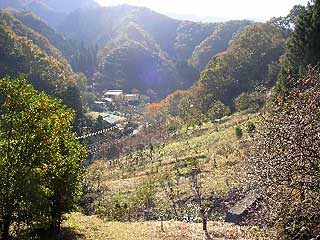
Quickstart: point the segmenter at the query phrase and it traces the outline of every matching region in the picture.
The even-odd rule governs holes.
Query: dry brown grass
[[[72,229],[82,237],[78,239],[87,240],[199,240],[206,239],[204,234],[201,228],[201,224],[171,221],[163,222],[163,227],[164,231],[161,230],[161,222],[135,222],[131,223],[117,222],[107,222],[95,216],[85,216],[80,213],[75,213],[68,215],[68,220],[64,222],[64,226]],[[257,234],[257,229],[237,226],[230,224],[219,222],[210,222],[208,226],[209,232],[213,240],[226,240],[231,239],[246,240],[257,239],[253,236]]]
[[[164,149],[161,166],[158,165],[158,172],[174,172],[174,166],[177,157],[180,162],[191,156],[204,155],[208,158],[206,161],[202,160],[201,168],[205,173],[205,185],[208,192],[212,191],[219,192],[227,192],[229,189],[238,184],[237,176],[234,170],[234,164],[238,163],[241,158],[241,150],[238,140],[235,135],[234,126],[256,118],[256,114],[236,114],[224,123],[217,125],[212,125],[205,126],[206,131],[199,135],[195,134],[188,139],[182,137],[172,142],[167,143]],[[90,168],[90,172],[94,172],[94,168],[102,172],[102,185],[107,186],[111,193],[134,191],[138,187],[147,179],[158,174],[150,171],[159,163],[150,163],[147,159],[141,166],[136,166],[134,169],[130,168],[120,169],[118,165],[110,165],[103,161],[96,161]],[[213,162],[215,161],[217,165],[213,170]],[[215,130],[219,127],[219,131]],[[127,160],[119,160],[124,162]]]
[[[167,142],[162,153],[157,162],[153,162],[146,158],[140,162],[143,163],[130,168],[124,164],[110,164],[103,161],[96,161],[90,167],[89,173],[93,179],[98,177],[102,187],[107,189],[106,194],[112,196],[113,194],[133,192],[139,188],[148,179],[158,179],[159,175],[168,173],[175,174],[175,164],[186,162],[195,156],[201,167],[202,175],[202,190],[208,194],[213,193],[217,194],[222,197],[227,194],[229,190],[239,185],[239,176],[241,172],[240,164],[242,157],[243,146],[235,134],[234,126],[240,124],[245,130],[245,124],[247,120],[256,121],[257,114],[239,114],[232,117],[227,121],[218,125],[208,124],[200,134],[193,132],[188,138],[182,136],[173,141]],[[98,240],[102,239],[131,240],[156,240],[160,239],[171,240],[205,239],[201,228],[201,224],[194,224],[179,222],[164,222],[164,232],[161,231],[161,222],[106,222],[96,216],[87,217],[79,213],[70,214],[69,219],[65,222],[65,226],[75,230],[78,234],[83,234],[83,239]],[[253,230],[248,228],[241,227],[229,224],[217,222],[210,222],[208,228],[213,239],[241,239],[246,240],[253,239]],[[170,207],[170,204],[162,189],[158,187],[156,196],[157,200],[157,204],[165,209]],[[187,178],[180,178],[178,189],[187,198],[190,194],[190,185]],[[119,162],[125,163],[129,160],[123,156]],[[156,164],[158,172],[152,171]],[[180,171],[184,172],[184,166]],[[245,138],[248,133],[245,132]],[[158,163],[160,158],[161,164]]]

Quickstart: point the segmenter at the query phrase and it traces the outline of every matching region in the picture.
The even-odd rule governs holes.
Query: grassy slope
[[[132,223],[110,222],[106,222],[95,216],[88,217],[79,213],[75,213],[68,216],[68,221],[64,222],[64,226],[74,231],[77,235],[76,239],[91,240],[169,240],[189,240],[204,239],[203,233],[201,230],[201,224],[191,224],[171,221],[162,223],[164,231],[161,231],[161,222],[138,222]],[[254,235],[256,234],[256,229],[237,226],[230,224],[215,222],[210,222],[209,224],[210,234],[214,240],[232,239],[245,240],[254,239]]]
[[[131,156],[126,156],[119,160],[123,163],[128,162],[139,155],[143,155],[139,163],[129,167],[127,164],[111,166],[107,163],[98,161],[90,167],[91,173],[99,169],[102,173],[102,183],[107,186],[112,193],[120,192],[133,191],[146,180],[164,172],[175,172],[174,167],[177,161],[180,163],[187,162],[188,158],[195,157],[200,163],[205,176],[206,191],[225,192],[237,183],[237,177],[235,169],[242,156],[242,150],[240,146],[240,142],[236,137],[234,127],[239,124],[245,130],[245,124],[250,118],[253,122],[257,116],[252,114],[235,114],[224,123],[216,124],[205,124],[202,129],[198,129],[188,134],[182,134],[176,139],[165,145],[163,149],[153,155],[152,160],[147,157],[150,150],[145,150],[142,152],[137,152]],[[213,166],[216,161],[216,167]]]
[[[245,138],[246,136],[245,127],[247,121],[256,121],[256,114],[238,114],[232,116],[222,123],[218,124],[205,124],[202,129],[195,130],[188,133],[182,133],[169,143],[166,143],[163,149],[153,156],[153,161],[147,157],[149,149],[142,152],[137,152],[130,156],[126,156],[120,159],[120,164],[110,165],[103,161],[97,161],[90,166],[89,174],[97,177],[99,174],[99,180],[105,187],[109,195],[135,192],[147,179],[154,178],[163,172],[175,174],[175,162],[183,163],[188,162],[188,158],[195,157],[200,164],[203,172],[203,186],[204,191],[217,193],[222,196],[235,186],[239,184],[238,179],[238,175],[241,171],[239,163],[241,160],[243,147],[240,140],[235,136],[235,126],[240,125],[244,130]],[[165,233],[160,232],[160,222],[119,223],[121,222],[107,222],[96,216],[87,217],[79,213],[75,213],[70,215],[64,225],[74,230],[78,233],[78,239],[115,239],[119,240],[132,239],[142,240],[173,239],[203,239],[203,237],[200,224],[192,224],[173,222],[165,222]],[[253,239],[249,236],[245,235],[251,232],[247,229],[223,223],[215,222],[210,222],[209,229],[214,239]],[[133,166],[129,166],[121,163],[126,163],[140,154],[142,157],[141,162]],[[187,180],[180,182],[180,188],[188,194],[188,188]],[[157,197],[163,202],[168,202],[159,187]]]

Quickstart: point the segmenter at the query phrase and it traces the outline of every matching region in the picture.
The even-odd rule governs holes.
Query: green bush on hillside
[[[83,170],[79,163],[85,159],[85,148],[77,142],[75,134],[70,131],[74,116],[74,112],[62,105],[61,101],[52,98],[43,93],[39,93],[22,77],[15,79],[5,78],[0,80],[0,94],[1,98],[0,105],[0,195],[0,222],[2,239],[9,239],[10,229],[13,225],[18,226],[22,223],[30,228],[36,226],[54,232],[59,232],[63,214],[73,210],[77,201],[81,194],[81,184]]]
[[[265,98],[262,93],[256,92],[252,92],[254,93],[243,93],[237,97],[234,101],[235,107],[238,111],[251,110],[256,111],[260,109],[265,103]]]
[[[230,108],[222,103],[221,101],[214,101],[210,107],[210,108],[207,115],[208,115],[208,118],[213,122],[217,119],[221,119],[223,117],[231,114]]]

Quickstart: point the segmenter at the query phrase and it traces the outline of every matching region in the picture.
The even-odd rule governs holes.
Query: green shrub
[[[65,107],[60,100],[55,99],[37,91],[27,81],[24,76],[13,79],[8,78],[0,79],[0,95],[2,99],[0,105],[1,112],[0,117],[0,229],[3,239],[10,239],[9,231],[12,226],[18,226],[25,223],[27,227],[33,228],[33,223],[46,230],[50,228],[51,232],[59,231],[63,218],[63,214],[70,212],[74,209],[82,193],[82,179],[84,169],[80,166],[86,157],[85,147],[76,140],[76,136],[70,129],[75,116],[73,111]]]
[[[256,127],[254,123],[252,122],[248,122],[246,126],[247,131],[250,135],[251,134],[255,131]]]
[[[208,117],[212,122],[216,120],[217,119],[221,119],[223,117],[231,114],[230,108],[222,103],[221,101],[215,101],[212,103],[207,115],[208,115]]]
[[[181,125],[178,119],[176,118],[169,118],[167,121],[166,125],[166,129],[170,132],[173,133],[177,131],[181,126]]]
[[[237,97],[234,101],[235,107],[238,111],[242,111],[250,109],[251,110],[256,111],[260,109],[265,103],[265,98],[263,94],[263,93],[258,92],[255,92],[251,93],[243,93]]]
[[[238,125],[235,129],[235,131],[237,138],[239,138],[240,139],[243,135],[243,131],[241,127],[239,126]]]

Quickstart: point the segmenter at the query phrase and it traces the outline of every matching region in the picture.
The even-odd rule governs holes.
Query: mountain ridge
[[[200,78],[200,72],[215,54],[226,50],[232,37],[252,23],[248,21],[229,21],[223,25],[228,37],[222,37],[225,31],[219,31],[222,23],[203,23],[177,20],[143,7],[132,6],[127,4],[111,7],[96,7],[96,5],[90,5],[91,0],[84,0],[74,5],[75,10],[69,13],[62,13],[63,17],[57,22],[47,21],[47,25],[26,12],[12,10],[15,17],[23,22],[28,27],[35,30],[39,34],[45,36],[51,44],[62,52],[64,58],[68,60],[74,71],[84,72],[90,82],[94,83],[96,92],[101,92],[109,88],[122,88],[127,91],[134,89],[139,89],[145,94],[151,91],[156,93],[157,99],[162,98],[176,90],[189,88]],[[221,41],[208,41],[206,49],[215,49],[204,54],[197,55],[202,67],[193,64],[192,59],[201,44],[214,34]],[[46,12],[52,10],[52,1],[29,1],[15,0],[15,2],[24,2],[24,4],[36,4],[46,8]],[[88,4],[93,7],[78,8]],[[54,17],[48,13],[46,19]],[[37,15],[43,19],[37,12],[33,11]]]

